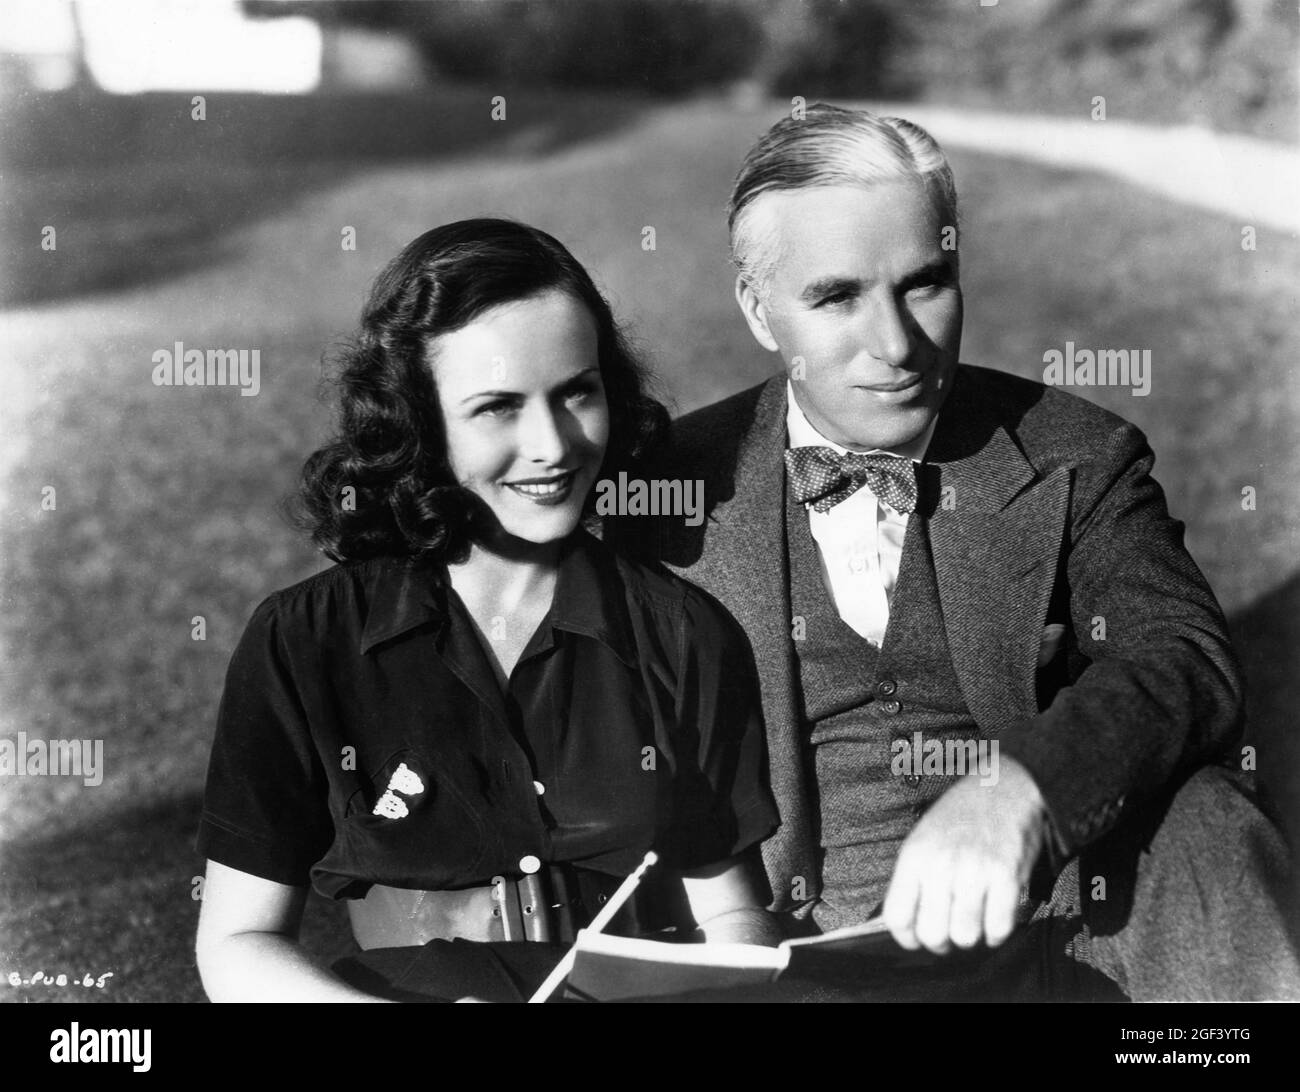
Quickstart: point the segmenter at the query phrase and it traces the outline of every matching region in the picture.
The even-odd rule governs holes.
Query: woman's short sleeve
[[[233,655],[218,713],[197,843],[198,851],[209,859],[266,879],[295,886],[309,883],[309,867],[324,855],[334,836],[328,805],[328,786],[286,655],[282,621],[274,595],[257,607]]]
[[[780,823],[768,785],[767,754],[758,678],[748,641],[734,620],[695,588],[687,595],[679,654],[677,709],[679,769],[676,782],[673,825],[662,846],[666,857],[679,869],[697,868],[726,859],[765,839]]]

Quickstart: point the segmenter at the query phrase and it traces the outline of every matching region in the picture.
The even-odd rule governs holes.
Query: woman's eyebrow
[[[591,376],[600,374],[600,368],[592,366],[575,373],[559,383],[551,389],[554,391],[559,391],[574,385],[587,379]]]
[[[517,391],[501,390],[486,390],[473,393],[462,399],[460,404],[463,405],[475,399],[484,398],[502,398],[519,397],[521,393]]]
[[[550,394],[563,390],[585,380],[590,376],[601,374],[597,366],[591,366],[569,376],[551,388]],[[461,400],[461,405],[479,398],[516,398],[523,397],[523,392],[512,390],[485,390],[470,394]]]

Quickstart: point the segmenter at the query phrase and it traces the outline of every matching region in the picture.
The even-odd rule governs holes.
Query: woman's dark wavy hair
[[[483,501],[457,483],[450,469],[443,421],[427,351],[429,340],[466,326],[489,309],[559,288],[583,303],[594,318],[598,335],[598,358],[609,411],[609,442],[599,478],[627,469],[663,434],[669,414],[650,392],[648,378],[616,324],[609,305],[582,266],[554,237],[527,225],[499,219],[471,219],[434,228],[411,242],[378,276],[363,311],[360,330],[343,351],[337,381],[340,409],[337,436],[307,459],[290,515],[330,559],[348,561],[383,555],[402,555],[432,562],[463,560],[472,541],[485,532],[491,515]]]

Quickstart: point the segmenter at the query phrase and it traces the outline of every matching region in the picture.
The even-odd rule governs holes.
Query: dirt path
[[[1227,134],[1193,126],[1161,127],[1112,118],[1104,121],[994,113],[910,104],[865,103],[873,112],[900,115],[928,129],[945,146],[967,148],[990,154],[1106,173],[1183,203],[1228,215],[1246,225],[1265,226],[1300,235],[1300,148],[1237,134]]]

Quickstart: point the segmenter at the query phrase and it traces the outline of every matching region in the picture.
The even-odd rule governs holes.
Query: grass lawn
[[[6,454],[1,539],[3,735],[104,739],[106,778],[97,788],[60,778],[6,779],[0,819],[0,1000],[201,1000],[191,949],[201,864],[192,847],[206,757],[226,661],[253,606],[268,593],[318,570],[324,561],[283,524],[274,507],[330,421],[317,395],[321,351],[350,328],[372,275],[401,246],[430,225],[477,214],[516,216],[558,235],[594,270],[682,411],[764,379],[775,362],[752,343],[732,302],[722,208],[741,153],[776,113],[744,113],[718,101],[602,111],[589,100],[549,128],[544,113],[440,146],[438,104],[427,104],[423,143],[411,154],[295,165],[247,151],[235,126],[203,152],[71,172],[46,165],[4,169],[6,237],[28,248],[10,267],[39,288],[8,287],[25,305],[0,314],[6,396],[0,406],[0,454]],[[1287,658],[1297,645],[1295,375],[1300,339],[1294,323],[1300,244],[1262,229],[1254,253],[1240,249],[1240,223],[1170,204],[1113,180],[960,153],[953,157],[965,203],[966,360],[1038,378],[1048,348],[1150,348],[1154,367],[1149,398],[1114,389],[1087,393],[1148,431],[1173,512],[1188,523],[1188,542],[1232,618],[1256,687],[1251,700],[1262,771],[1286,800],[1300,798],[1296,750],[1286,737],[1299,691]],[[180,341],[187,346],[260,349],[262,393],[153,387],[151,353]],[[4,986],[4,974],[113,972],[104,989]],[[312,901],[306,937],[321,952],[346,945],[337,908]],[[336,110],[334,127],[358,126],[358,140],[375,119]],[[38,250],[44,224],[59,226],[58,250]],[[356,228],[357,250],[340,249],[343,227]],[[41,511],[42,487],[55,487],[56,509]],[[1242,510],[1242,487],[1257,489],[1256,510]],[[655,227],[656,250],[641,248],[645,226]],[[206,641],[191,639],[194,618],[204,618]]]

